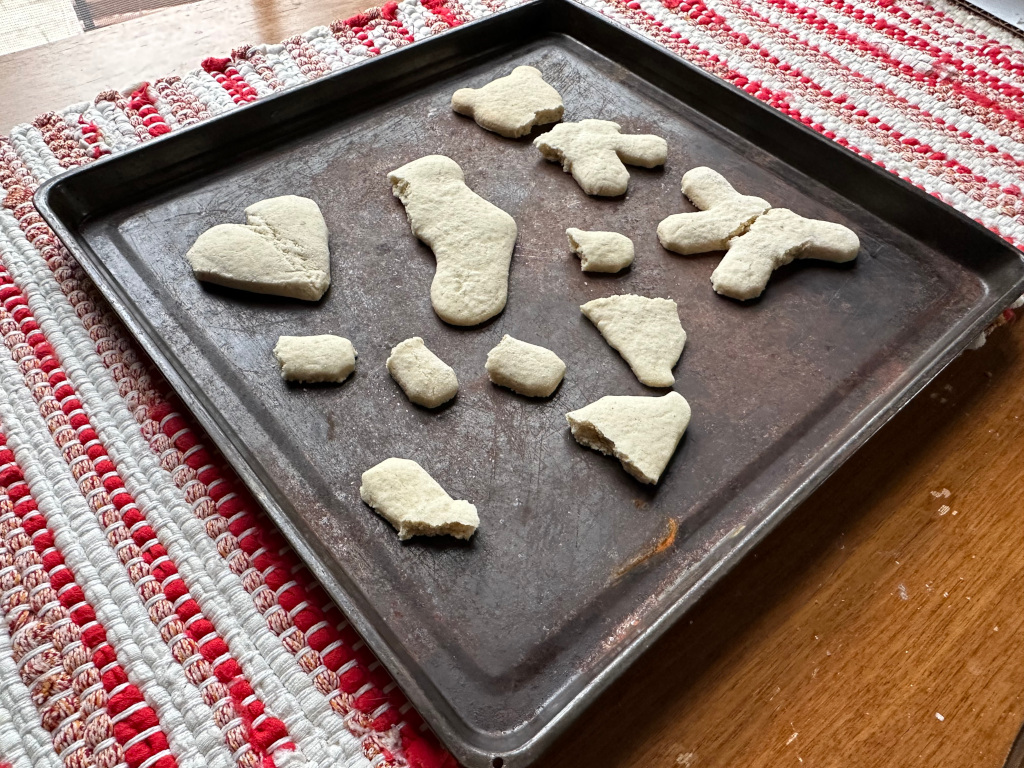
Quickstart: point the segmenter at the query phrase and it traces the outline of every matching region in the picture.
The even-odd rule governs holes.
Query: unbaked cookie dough
[[[805,218],[788,209],[778,208],[767,211],[757,219],[745,234],[731,241],[727,253],[711,276],[712,286],[717,293],[739,300],[747,300],[759,296],[765,289],[774,269],[798,259],[817,259],[840,263],[855,260],[860,248],[859,238],[852,230],[840,224]]]
[[[357,354],[351,342],[346,338],[333,335],[318,335],[314,336],[280,336],[273,352],[280,366],[282,378],[286,380],[312,383],[325,382],[344,382],[355,369]]]
[[[292,195],[258,201],[245,209],[247,223],[243,225],[231,223],[217,225],[201,234],[186,255],[195,275],[199,280],[237,289],[313,301],[319,300],[330,285],[330,269],[327,227],[319,208],[313,200]]]
[[[634,259],[634,244],[629,238],[617,232],[595,231],[586,231],[575,228],[568,228],[566,232],[572,252],[580,256],[582,272],[616,273],[631,265]]]
[[[653,387],[668,387],[674,383],[672,369],[678,361],[686,341],[686,334],[681,325],[676,301],[663,298],[649,298],[631,294],[623,294],[593,300],[581,306],[582,313],[594,323],[609,345],[618,351],[630,366],[641,383]]]
[[[566,365],[555,353],[544,347],[527,343],[516,339],[506,334],[498,345],[491,349],[488,354],[485,366],[492,383],[511,389],[520,394],[532,397],[549,397],[557,388],[565,375]]]
[[[431,155],[413,161],[387,174],[394,193],[404,205],[414,234],[432,249],[438,265],[431,286],[431,301],[435,311],[445,322],[459,326],[477,325],[501,312],[507,301],[509,269],[517,234],[516,223],[510,215],[473,192],[465,183],[462,169],[453,159],[439,155]]]
[[[417,463],[408,459],[388,458],[363,473],[359,490],[361,499],[396,528],[400,541],[416,536],[450,535],[460,539],[469,539],[480,524],[476,506],[464,500],[455,500]]]
[[[402,389],[411,402],[429,408],[435,408],[455,397],[459,387],[455,371],[427,348],[421,337],[413,337],[400,343],[392,349],[386,363],[387,370]]]
[[[534,144],[548,161],[561,162],[564,171],[569,172],[587,194],[598,196],[617,196],[626,193],[629,177],[625,164],[651,168],[664,164],[667,158],[667,142],[660,136],[639,134],[620,134],[621,126],[611,121],[586,119],[576,123],[562,123],[534,140]]]
[[[690,421],[691,409],[684,397],[674,391],[660,397],[622,396],[606,396],[583,408],[565,414],[573,436],[580,444],[617,458],[628,473],[643,483],[657,484]]]
[[[697,167],[684,174],[681,184],[682,192],[700,211],[672,215],[662,220],[657,229],[659,240],[666,249],[686,255],[726,249],[731,239],[746,232],[755,219],[770,208],[770,204],[763,199],[738,193],[722,175],[708,167]]]
[[[540,71],[531,66],[518,66],[508,75],[494,80],[479,89],[467,88],[460,89],[452,95],[451,106],[455,112],[474,118],[481,127],[509,138],[516,138],[528,134],[534,126],[556,122],[561,119],[564,109],[562,99],[558,92],[544,80]]]

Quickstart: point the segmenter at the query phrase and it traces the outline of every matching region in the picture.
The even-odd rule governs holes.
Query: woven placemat
[[[501,0],[404,0],[272,45],[242,46],[227,57],[206,59],[199,69],[46,114],[0,141],[0,637],[0,761],[19,767],[248,768],[277,765],[438,767],[453,764],[386,674],[170,394],[166,385],[32,206],[32,193],[48,177],[278,91],[499,10]],[[1020,39],[949,2],[812,0],[587,0],[588,4],[940,198],[1017,244],[1024,240],[1024,114],[1024,53]]]

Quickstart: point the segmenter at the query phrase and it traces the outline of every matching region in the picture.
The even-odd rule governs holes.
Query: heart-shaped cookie
[[[330,284],[330,270],[327,227],[319,208],[313,200],[299,196],[287,195],[257,202],[245,209],[247,224],[220,224],[201,234],[186,255],[196,277],[200,280],[251,292],[278,295],[312,301],[320,299]]]

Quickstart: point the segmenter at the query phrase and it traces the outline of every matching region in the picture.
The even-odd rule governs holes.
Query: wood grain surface
[[[982,350],[964,354],[857,454],[655,646],[541,759],[539,766],[730,768],[832,767],[999,768],[1024,715],[1024,482],[1024,327],[1000,328]],[[0,132],[45,110],[92,97],[97,91],[192,68],[206,55],[223,54],[242,42],[272,42],[363,9],[360,1],[253,0],[248,4],[206,0],[0,59]]]
[[[0,134],[5,134],[16,124],[30,121],[41,112],[92,99],[98,93],[107,89],[125,90],[142,81],[195,69],[206,56],[224,56],[243,43],[275,43],[318,25],[353,15],[376,3],[372,0],[247,0],[206,0],[192,4],[165,9],[147,16],[35,48],[0,57]]]
[[[545,768],[564,765],[779,768],[783,766],[881,768],[999,768],[1024,717],[1024,588],[1024,488],[1020,482],[1024,423],[1024,327],[998,329],[983,350],[965,353],[863,448],[609,690],[539,763]]]

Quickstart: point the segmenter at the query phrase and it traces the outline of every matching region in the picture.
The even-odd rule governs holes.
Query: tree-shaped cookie
[[[698,167],[687,172],[682,178],[682,192],[700,211],[670,215],[659,224],[657,231],[660,242],[666,249],[686,255],[726,249],[730,240],[746,231],[756,218],[771,207],[767,201],[757,197],[743,195],[736,191],[722,175],[710,168]]]
[[[728,251],[710,278],[716,293],[740,300],[754,299],[763,292],[774,270],[797,259],[811,258],[841,263],[855,259],[860,248],[859,238],[851,229],[839,224],[802,217],[790,210],[781,208],[770,210],[756,219],[746,233],[730,242]]]
[[[528,134],[534,126],[556,122],[561,119],[564,109],[561,95],[543,79],[541,72],[532,66],[518,66],[508,75],[497,79],[478,89],[468,88],[459,89],[452,95],[451,106],[455,112],[474,118],[481,127],[509,138],[517,138]]]
[[[617,196],[626,193],[629,177],[625,164],[651,168],[664,164],[667,157],[667,142],[661,137],[643,134],[622,134],[620,125],[613,122],[586,118],[579,123],[562,123],[534,140],[534,144],[548,161],[561,162],[564,171],[569,172],[587,194],[598,196]]]
[[[629,294],[624,294],[593,300],[581,306],[582,313],[594,323],[609,345],[616,349],[630,366],[639,381],[650,387],[668,387],[674,383],[672,369],[678,361],[686,341],[686,334],[681,325],[676,302],[670,299],[645,297]]]
[[[617,458],[627,472],[643,483],[656,485],[690,422],[691,410],[686,400],[678,392],[670,392],[662,397],[608,396],[566,415],[573,436],[580,444]]]

